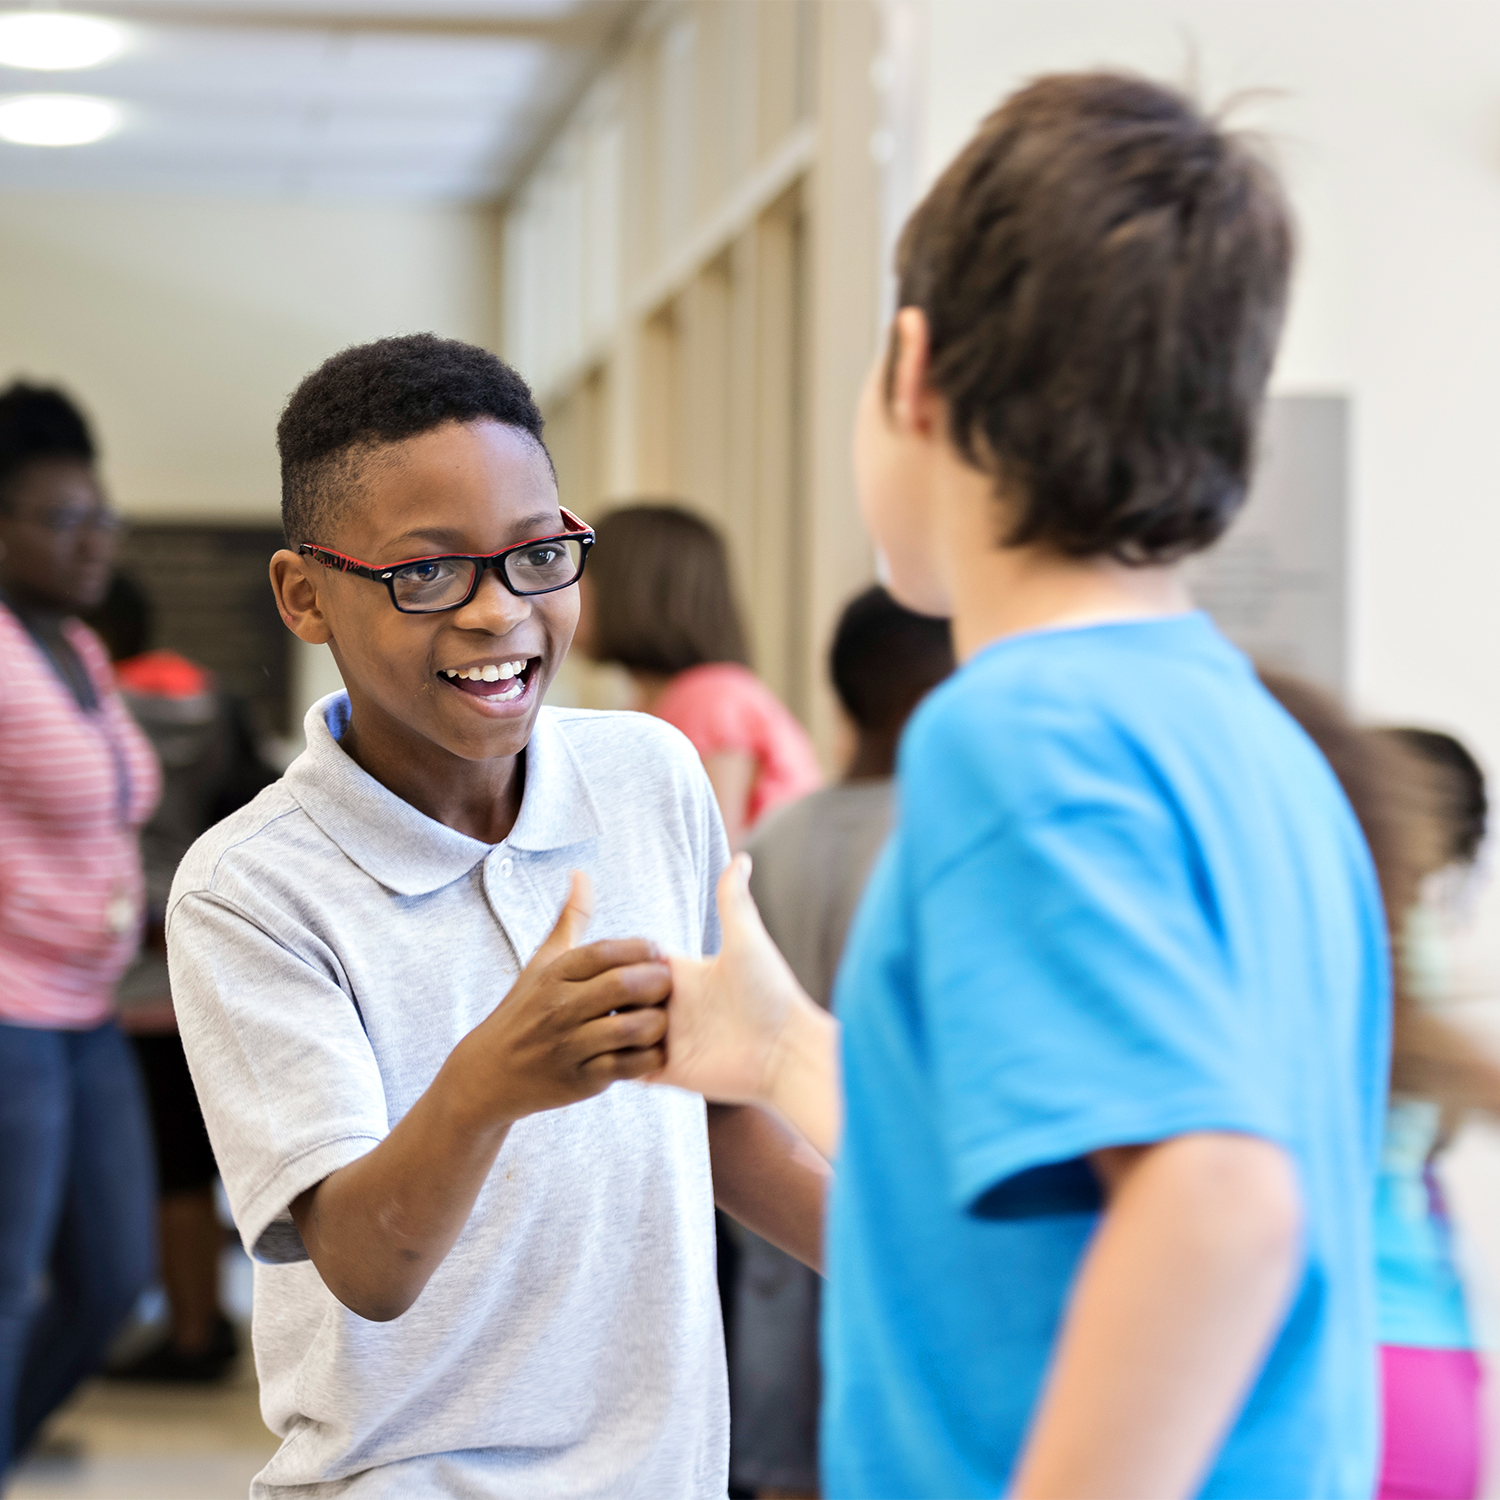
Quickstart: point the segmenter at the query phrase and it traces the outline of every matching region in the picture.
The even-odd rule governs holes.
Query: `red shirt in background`
[[[650,711],[684,733],[702,757],[732,752],[750,755],[757,767],[744,820],[747,832],[770,810],[819,788],[823,777],[811,741],[796,719],[752,672],[736,663],[710,663],[686,670],[672,678]]]
[[[77,620],[63,629],[89,676],[99,707],[87,713],[12,611],[0,605],[0,1022],[44,1028],[87,1029],[102,1023],[113,1010],[113,989],[138,945],[143,911],[143,876],[137,834],[160,796],[160,772],[153,750],[119,699],[106,653],[97,638]]]

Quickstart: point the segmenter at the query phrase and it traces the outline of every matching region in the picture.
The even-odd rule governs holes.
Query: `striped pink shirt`
[[[112,1010],[114,986],[138,945],[143,909],[143,880],[137,833],[160,797],[160,774],[154,753],[119,698],[105,651],[96,637],[77,620],[63,628],[91,678],[101,707],[87,714],[15,615],[0,604],[0,1022],[45,1028],[84,1029],[104,1022]]]

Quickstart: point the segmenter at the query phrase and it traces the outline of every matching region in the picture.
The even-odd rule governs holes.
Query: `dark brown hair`
[[[1298,723],[1332,767],[1364,833],[1379,879],[1394,948],[1399,950],[1400,932],[1408,912],[1417,902],[1422,879],[1433,868],[1441,838],[1431,818],[1434,808],[1431,783],[1421,762],[1395,739],[1354,722],[1336,699],[1322,689],[1291,675],[1261,666],[1258,672],[1265,687]]]
[[[1471,866],[1477,861],[1488,827],[1488,797],[1484,772],[1466,746],[1446,732],[1411,726],[1395,726],[1378,731],[1395,740],[1424,763],[1433,782],[1437,803],[1436,811],[1442,837],[1439,868],[1451,865]]]
[[[62,458],[92,465],[98,453],[85,416],[63,391],[17,380],[0,392],[0,514],[8,514],[13,501],[13,482],[32,461]]]
[[[830,651],[830,673],[839,701],[856,727],[867,732],[895,736],[920,700],[955,669],[949,620],[916,614],[897,603],[882,585],[874,585],[851,600],[840,615]]]
[[[589,560],[588,581],[594,608],[596,658],[633,671],[668,676],[708,662],[748,663],[745,634],[735,602],[725,544],[715,527],[679,504],[639,503],[611,512],[596,528],[596,543]]]
[[[1203,116],[1180,94],[1143,78],[1099,73],[1043,77],[1016,93],[989,117],[909,218],[896,253],[899,303],[925,312],[931,337],[930,384],[948,403],[954,442],[967,461],[990,473],[1018,511],[1005,544],[1046,543],[1074,556],[1109,555],[1131,564],[1164,561],[1203,548],[1220,537],[1244,499],[1263,392],[1279,336],[1292,254],[1290,219],[1274,176],[1242,140]]]

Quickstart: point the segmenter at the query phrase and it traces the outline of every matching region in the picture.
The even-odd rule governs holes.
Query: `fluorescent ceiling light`
[[[63,70],[87,68],[109,61],[123,51],[128,38],[125,29],[111,21],[98,17],[49,11],[27,11],[0,14],[0,65],[39,70]]]
[[[39,146],[67,146],[93,143],[114,132],[121,122],[121,112],[115,104],[101,98],[56,94],[36,94],[0,100],[0,139],[15,144]]]

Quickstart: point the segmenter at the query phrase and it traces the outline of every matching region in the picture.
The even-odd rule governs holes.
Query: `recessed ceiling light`
[[[27,11],[0,14],[0,65],[39,70],[66,70],[92,67],[115,58],[125,48],[128,33],[118,24],[98,17],[49,11]]]
[[[93,97],[57,94],[35,94],[0,100],[0,139],[15,144],[39,146],[67,146],[93,143],[114,132],[121,122],[121,112],[116,105],[107,100]]]

